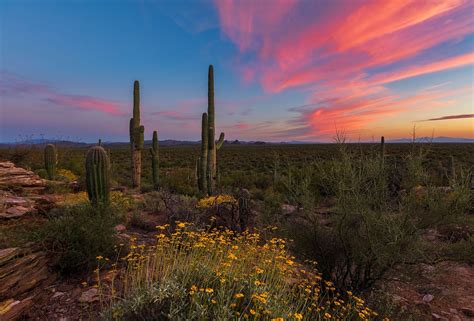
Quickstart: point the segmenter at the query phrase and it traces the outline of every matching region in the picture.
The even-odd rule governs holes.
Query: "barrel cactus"
[[[106,152],[102,146],[95,146],[90,148],[86,156],[86,184],[88,196],[91,203],[95,205],[108,203],[110,190],[110,172],[109,174],[110,166],[109,159]]]
[[[141,152],[143,148],[144,144],[144,126],[140,125],[140,100],[139,83],[137,80],[134,82],[133,105],[133,116],[130,120],[130,137],[131,153],[132,175],[132,186],[135,188],[139,188],[141,183]]]
[[[55,179],[56,175],[57,165],[57,152],[55,146],[51,144],[49,144],[45,147],[44,151],[44,155],[45,167],[48,177],[48,179],[52,180]]]
[[[151,158],[152,166],[152,176],[154,189],[157,190],[159,187],[159,153],[158,140],[157,131],[154,131],[153,134],[152,142],[152,146],[150,149]]]

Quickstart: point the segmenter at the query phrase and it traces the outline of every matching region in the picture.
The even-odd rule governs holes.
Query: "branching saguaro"
[[[198,162],[198,184],[200,191],[211,195],[215,193],[217,182],[217,151],[222,145],[224,141],[224,133],[221,133],[218,141],[215,141],[215,116],[214,93],[214,79],[213,66],[210,64],[208,75],[208,112],[202,114],[202,128],[201,151],[201,156]]]
[[[137,80],[134,82],[133,103],[133,116],[130,120],[130,134],[131,156],[132,178],[132,186],[135,188],[139,188],[141,184],[141,154],[144,144],[144,126],[140,125],[140,96],[139,83]]]

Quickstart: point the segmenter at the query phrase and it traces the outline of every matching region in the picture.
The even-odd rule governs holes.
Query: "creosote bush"
[[[273,237],[267,241],[262,240],[258,233],[236,233],[227,229],[196,229],[191,223],[176,222],[177,229],[172,231],[168,225],[157,226],[160,232],[156,237],[156,244],[150,246],[131,244],[131,252],[122,259],[128,263],[125,273],[118,274],[112,271],[111,275],[118,278],[108,282],[98,281],[103,302],[107,307],[103,315],[108,320],[238,320],[242,319],[259,320],[369,320],[376,318],[377,313],[369,309],[361,299],[348,292],[343,295],[337,292],[332,282],[323,280],[320,274],[311,266],[314,262],[305,266],[297,262],[288,252],[285,240]],[[99,257],[99,266],[103,258]]]

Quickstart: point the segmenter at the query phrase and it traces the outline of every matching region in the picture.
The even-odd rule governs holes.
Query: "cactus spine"
[[[109,199],[110,184],[109,175],[110,163],[106,151],[100,146],[95,146],[90,148],[86,156],[86,184],[88,196],[92,204],[95,205],[108,203]]]
[[[158,140],[157,131],[154,131],[153,134],[152,142],[152,146],[150,149],[151,158],[152,166],[152,173],[153,185],[155,190],[158,190],[159,186],[159,151]]]
[[[55,146],[51,144],[49,144],[45,147],[44,152],[45,169],[47,170],[48,179],[53,180],[56,176],[57,156],[57,154]]]
[[[209,139],[208,130],[208,117],[207,113],[202,113],[202,121],[201,154],[200,158],[198,161],[198,185],[201,192],[207,193],[207,171],[208,149],[208,137]]]
[[[133,116],[130,120],[130,142],[131,148],[132,180],[132,186],[139,189],[141,181],[141,152],[143,148],[144,142],[144,126],[140,125],[140,102],[139,83],[137,80],[134,82],[133,105]]]
[[[216,165],[217,150],[222,146],[224,139],[224,133],[221,133],[218,142],[215,141],[215,116],[214,93],[214,79],[213,66],[210,64],[208,74],[208,111],[207,115],[208,121],[208,131],[207,129],[208,137],[208,144],[207,167],[207,174],[203,177],[207,177],[207,185],[208,194],[212,195],[215,191],[217,183],[217,163]]]

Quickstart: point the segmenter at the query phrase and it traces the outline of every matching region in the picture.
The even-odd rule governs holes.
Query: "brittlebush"
[[[126,271],[107,285],[102,284],[102,293],[113,293],[113,295],[102,295],[107,307],[104,313],[105,318],[117,320],[159,319],[182,320],[367,320],[376,318],[378,314],[366,307],[363,300],[348,292],[343,296],[336,291],[332,282],[323,280],[314,267],[315,262],[309,262],[305,265],[300,264],[288,253],[285,240],[276,237],[264,242],[258,233],[245,232],[240,234],[224,229],[197,229],[191,223],[177,222],[177,227],[173,232],[168,225],[158,226],[159,232],[156,236],[156,244],[152,246],[137,245],[132,238],[131,252],[122,259],[128,262]]]

